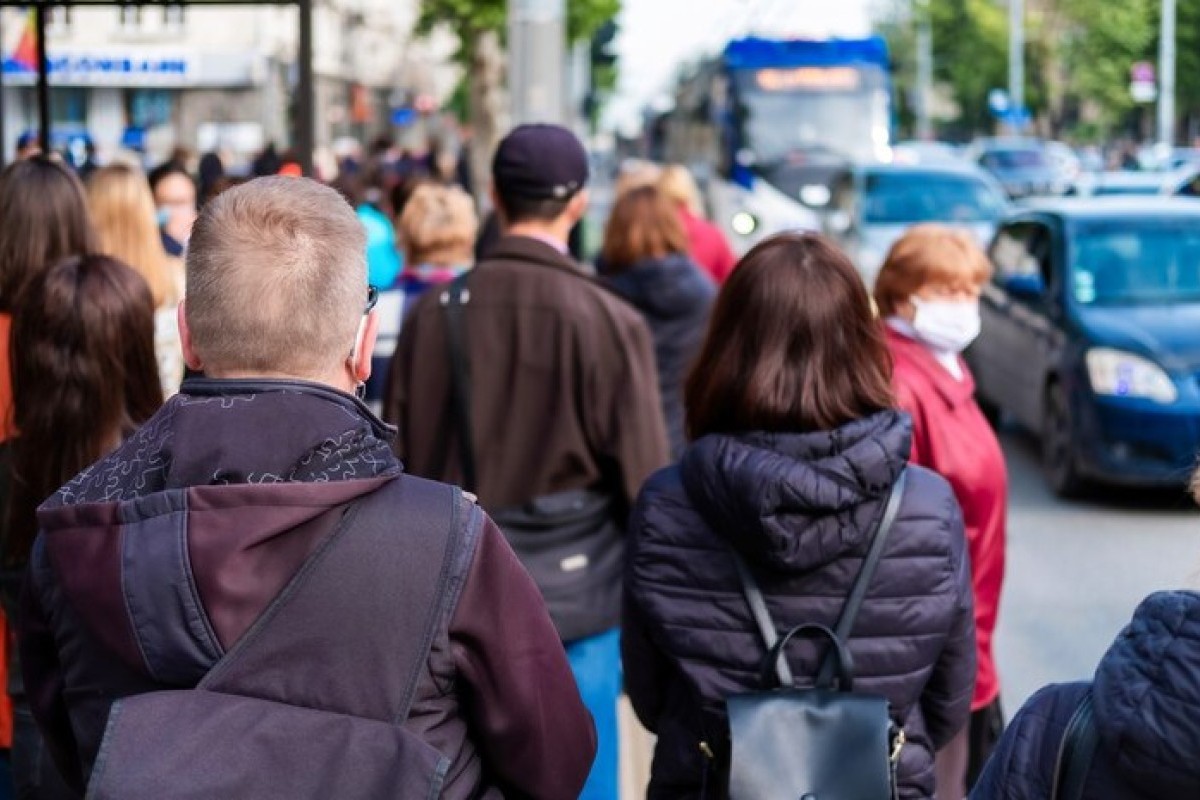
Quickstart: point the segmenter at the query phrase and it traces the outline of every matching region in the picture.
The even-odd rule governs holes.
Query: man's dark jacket
[[[683,388],[687,375],[702,344],[716,293],[715,284],[686,255],[672,254],[660,259],[646,259],[619,273],[605,277],[605,282],[640,311],[652,332],[663,411],[673,459],[678,459],[686,445]]]
[[[68,482],[39,512],[42,531],[34,550],[18,636],[30,704],[65,777],[81,789],[91,772],[112,702],[122,697],[160,689],[192,687],[247,630],[334,527],[351,504],[391,480],[406,480],[389,444],[393,433],[352,397],[323,386],[302,383],[192,380],[117,451]],[[559,799],[578,792],[590,768],[596,741],[560,644],[537,591],[496,528],[469,500],[462,498],[461,549],[451,556],[450,593],[405,727],[452,760],[442,796],[454,799],[519,795]],[[151,544],[184,535],[187,565],[158,563],[173,550]],[[163,514],[167,491],[185,490],[186,511]],[[184,603],[147,603],[147,598],[174,597],[194,597],[197,619]],[[161,585],[183,571],[185,585]],[[319,658],[320,631],[314,633],[312,658]]]
[[[832,431],[806,434],[708,435],[690,445],[680,465],[656,473],[640,496],[631,522],[622,645],[627,691],[640,720],[658,735],[648,798],[699,798],[706,783],[709,798],[721,798],[729,747],[724,701],[731,694],[762,689],[758,676],[766,650],[744,598],[731,551],[735,547],[754,570],[779,632],[807,622],[834,626],[868,549],[870,532],[880,521],[891,487],[908,461],[911,428],[908,417],[888,410]],[[849,640],[856,678],[854,690],[885,696],[907,736],[898,767],[899,796],[908,800],[934,796],[934,754],[967,723],[975,674],[972,596],[962,522],[953,493],[941,476],[912,466],[901,508]],[[789,645],[789,662],[798,682],[812,684],[821,651],[812,640]],[[705,740],[717,758],[709,775],[700,742]]]
[[[471,273],[464,316],[471,377],[471,414],[479,501],[487,509],[511,507],[543,495],[586,487],[608,492],[629,508],[645,478],[669,460],[651,335],[637,311],[612,292],[584,274],[570,258],[547,243],[528,237],[508,236],[497,243]],[[452,483],[463,482],[458,436],[451,399],[451,374],[441,293],[433,290],[421,298],[405,322],[392,364],[382,416],[398,426],[397,451],[411,474]]]
[[[1083,791],[1086,800],[1170,800],[1200,797],[1200,593],[1179,591],[1155,593],[1143,601],[1132,620],[1103,657],[1092,682],[1094,718],[1100,741]],[[1044,800],[1051,797],[1058,752],[1067,726],[1088,689],[1087,682],[1046,686],[1025,704],[1008,727],[971,795],[972,800]]]

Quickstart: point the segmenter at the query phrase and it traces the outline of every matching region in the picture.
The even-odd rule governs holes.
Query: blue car
[[[988,251],[996,274],[981,298],[982,334],[966,356],[977,379],[979,400],[984,407],[1005,413],[1040,436],[1046,478],[1055,492],[1065,497],[1079,494],[1093,481],[1143,486],[1170,486],[1184,483],[1196,465],[1200,444],[1200,204],[1185,199],[1152,197],[1043,200],[1024,207],[1003,221]]]

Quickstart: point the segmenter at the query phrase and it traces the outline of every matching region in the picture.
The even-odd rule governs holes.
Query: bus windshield
[[[813,150],[828,151],[852,160],[875,160],[880,149],[887,144],[889,133],[888,98],[885,75],[878,68],[866,66],[842,67],[744,70],[735,74],[739,103],[743,116],[743,140],[761,165],[779,164]]]

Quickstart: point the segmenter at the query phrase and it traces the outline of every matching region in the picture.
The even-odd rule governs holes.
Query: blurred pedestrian
[[[50,157],[35,155],[11,164],[0,174],[0,264],[0,442],[9,439],[16,431],[13,404],[11,358],[14,351],[24,351],[25,346],[13,347],[13,313],[20,307],[28,285],[54,264],[66,257],[94,252],[96,239],[88,212],[84,191],[77,177],[61,162]],[[0,764],[7,773],[7,752],[12,743],[13,723],[9,694],[3,693],[0,698]],[[7,615],[0,615],[0,679],[6,687],[10,678],[7,666],[9,633]],[[7,796],[7,786],[0,784],[0,796]]]
[[[41,154],[41,148],[39,138],[36,132],[30,131],[26,131],[19,135],[16,142],[15,160],[23,160]]]
[[[282,163],[277,151],[275,141],[269,141],[260,153],[256,155],[251,165],[252,175],[257,177],[276,175],[280,170]]]
[[[1200,716],[1194,712],[1200,702],[1200,591],[1158,591],[1145,599],[1102,658],[1091,681],[1047,685],[1030,698],[1011,721],[970,796],[974,800],[1038,800],[1073,797],[1055,786],[1057,775],[1066,773],[1066,734],[1086,700],[1091,708],[1090,732],[1098,738],[1084,765],[1081,797],[1091,800],[1140,800],[1200,797]],[[1057,622],[1069,626],[1071,619],[1058,618]]]
[[[653,333],[661,399],[673,459],[681,456],[685,443],[683,389],[684,378],[701,345],[716,291],[714,284],[687,255],[688,243],[682,224],[671,202],[655,186],[644,186],[628,192],[616,201],[607,224],[600,260],[605,281],[640,311]]]
[[[15,421],[18,434],[0,446],[0,596],[6,614],[15,617],[18,597],[38,527],[35,511],[65,481],[118,446],[139,425],[152,416],[163,401],[154,352],[154,306],[146,281],[127,265],[106,256],[71,257],[32,278],[13,321],[13,338],[22,344],[12,352],[12,367]],[[14,702],[13,771],[18,797],[45,800],[79,797],[64,782],[45,747],[32,716],[22,677],[18,650],[10,649],[8,661],[8,691]]]
[[[705,218],[699,191],[691,174],[685,167],[672,165],[665,168],[658,184],[660,189],[673,201],[684,225],[689,244],[689,254],[719,285],[725,281],[736,264],[736,257],[722,230]]]
[[[197,188],[186,168],[174,161],[169,161],[157,167],[149,173],[148,180],[156,205],[157,221],[163,246],[169,255],[177,257],[183,256],[197,212]]]
[[[353,174],[340,175],[332,184],[355,210],[367,233],[367,247],[368,281],[382,291],[387,291],[394,286],[402,268],[402,258],[398,246],[395,228],[389,215],[382,206],[383,196],[377,183],[365,181],[361,175]]]
[[[405,203],[404,210],[398,221],[398,234],[405,247],[405,268],[393,290],[381,291],[378,309],[380,323],[371,375],[367,382],[365,398],[369,405],[380,403],[383,399],[392,369],[391,365],[404,318],[427,289],[451,281],[473,267],[473,248],[478,225],[473,202],[461,189],[429,183],[419,187]]]
[[[89,206],[99,239],[100,251],[134,268],[148,283],[156,309],[154,343],[163,393],[168,397],[176,393],[183,378],[184,365],[177,320],[177,307],[184,294],[184,268],[182,260],[167,254],[156,226],[155,204],[145,176],[135,167],[121,164],[104,167],[97,171],[87,185]]]
[[[63,776],[74,790],[110,797],[154,797],[173,785],[197,797],[382,797],[576,797],[595,749],[595,737],[538,592],[489,519],[460,490],[408,477],[390,449],[391,432],[352,395],[368,374],[376,326],[367,279],[364,230],[352,210],[334,190],[307,179],[262,178],[229,190],[202,209],[187,257],[189,292],[179,320],[188,364],[203,373],[112,453],[79,474],[42,506],[24,594],[20,645],[31,708]]]
[[[892,721],[907,734],[895,767],[899,798],[934,797],[934,751],[952,738],[967,721],[975,669],[970,580],[960,517],[949,484],[931,471],[908,465],[911,431],[906,415],[894,408],[887,346],[860,278],[850,261],[823,237],[810,234],[777,236],[760,244],[744,258],[718,296],[710,328],[685,390],[690,444],[680,463],[649,479],[633,511],[627,560],[622,649],[627,691],[640,720],[658,736],[647,798],[692,798],[723,789],[731,762],[725,700],[729,695],[765,689],[758,677],[768,651],[743,594],[735,552],[753,571],[780,632],[808,622],[835,626],[895,482],[908,470],[898,517],[847,643],[854,662],[854,691],[887,697]],[[799,685],[813,685],[823,649],[810,644],[789,649],[788,662]]]
[[[891,249],[875,282],[875,300],[886,327],[887,340],[894,362],[893,384],[899,404],[913,419],[912,461],[944,476],[952,486],[963,513],[974,589],[977,667],[971,723],[938,757],[939,796],[955,800],[966,796],[1002,731],[1003,717],[993,644],[1005,567],[1007,492],[1006,463],[998,439],[974,398],[975,382],[961,354],[980,332],[979,296],[991,272],[989,262],[970,234],[937,225],[922,225],[911,228]]]
[[[394,360],[386,408],[398,427],[397,454],[416,475],[463,483],[497,519],[543,591],[599,734],[599,753],[582,798],[612,800],[617,797],[617,700],[621,685],[619,651],[620,566],[626,516],[645,476],[668,461],[650,331],[634,309],[591,279],[567,255],[567,235],[587,209],[588,158],[574,134],[556,125],[519,126],[502,141],[493,160],[494,201],[507,232],[477,267],[440,291],[425,293],[406,320]]]
[[[214,185],[225,176],[225,168],[219,153],[215,150],[205,153],[200,160],[198,170],[198,192],[202,202],[207,200],[212,191]]]

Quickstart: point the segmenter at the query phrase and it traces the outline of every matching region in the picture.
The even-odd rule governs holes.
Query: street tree
[[[507,127],[507,104],[504,89],[506,60],[504,42],[507,20],[507,0],[421,0],[418,32],[427,33],[442,26],[453,32],[459,40],[457,59],[464,69],[467,92],[468,117],[473,130],[472,171],[477,177],[488,174],[491,155]],[[566,24],[568,40],[572,43],[590,39],[600,27],[618,15],[621,0],[566,0]]]

